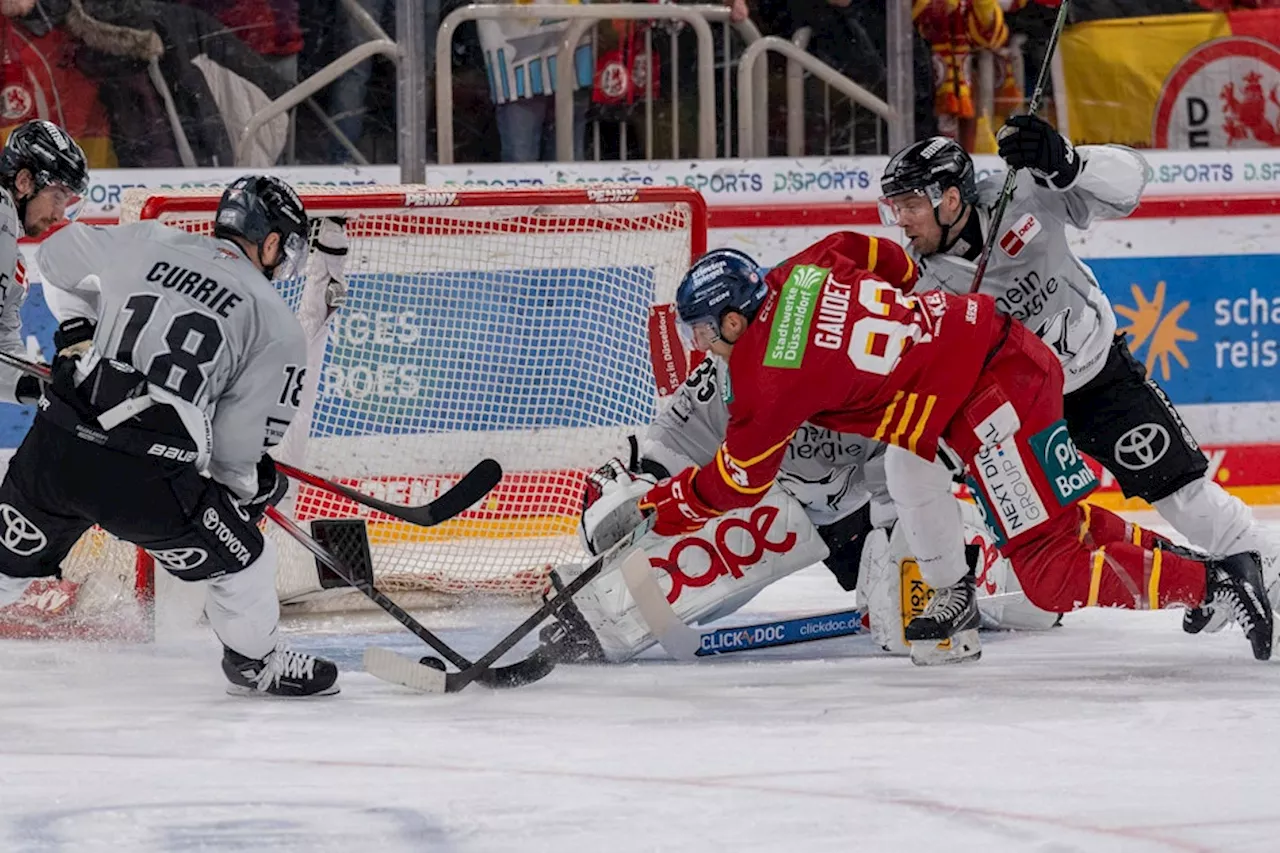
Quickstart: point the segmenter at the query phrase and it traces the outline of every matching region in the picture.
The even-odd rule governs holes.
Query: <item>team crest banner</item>
[[[1070,136],[1077,143],[1120,143],[1142,148],[1198,149],[1280,146],[1280,9],[1233,12],[1143,17],[1089,22],[1072,27],[1061,39]]]

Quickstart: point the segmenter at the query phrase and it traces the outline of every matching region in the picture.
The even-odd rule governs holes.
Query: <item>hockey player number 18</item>
[[[192,310],[176,315],[170,321],[162,339],[168,350],[153,354],[144,372],[148,381],[162,387],[188,402],[194,402],[207,382],[206,367],[214,361],[222,346],[223,334],[218,319],[206,313]],[[117,352],[118,360],[142,369],[134,360],[136,344],[152,317],[162,297],[151,292],[130,295],[123,310],[129,315]]]
[[[864,278],[859,285],[858,302],[875,316],[860,317],[852,326],[847,352],[849,358],[857,369],[876,375],[887,376],[899,360],[908,344],[916,342],[927,342],[930,338],[917,322],[904,322],[893,317],[918,317],[921,307],[917,298],[905,295],[887,283],[871,278]]]

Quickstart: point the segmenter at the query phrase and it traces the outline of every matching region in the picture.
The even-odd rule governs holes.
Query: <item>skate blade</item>
[[[240,697],[288,701],[304,701],[332,696],[340,693],[340,685],[336,682],[325,690],[311,694],[294,696],[276,694],[260,691],[253,687],[247,687],[239,685],[228,685],[226,691],[228,695]]]
[[[918,666],[930,666],[963,663],[980,660],[981,656],[981,644],[977,629],[970,629],[959,632],[949,639],[939,641],[918,641],[911,644],[911,662]]]
[[[438,669],[422,664],[417,660],[384,648],[370,647],[364,651],[363,663],[365,671],[382,680],[421,692],[430,693],[446,693],[446,674]]]

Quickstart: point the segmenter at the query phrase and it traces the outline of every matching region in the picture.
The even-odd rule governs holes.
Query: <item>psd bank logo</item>
[[[1154,368],[1158,361],[1161,369],[1161,380],[1168,381],[1171,377],[1170,356],[1184,369],[1189,368],[1189,362],[1179,344],[1199,340],[1195,332],[1180,327],[1179,324],[1189,307],[1189,301],[1181,301],[1165,313],[1166,282],[1160,280],[1156,284],[1153,298],[1149,301],[1137,283],[1130,285],[1136,308],[1131,308],[1118,304],[1114,306],[1116,313],[1129,320],[1130,325],[1121,327],[1117,330],[1130,336],[1130,349],[1136,357],[1142,358],[1140,351],[1143,346],[1147,347],[1144,362],[1149,376],[1154,376]]]

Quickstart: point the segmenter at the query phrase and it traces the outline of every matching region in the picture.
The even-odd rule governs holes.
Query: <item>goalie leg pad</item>
[[[828,550],[798,502],[780,488],[773,488],[758,505],[718,517],[697,533],[682,537],[663,537],[650,533],[638,542],[652,567],[663,570],[657,579],[668,601],[685,624],[721,618],[739,608],[762,589],[780,578],[825,559]],[[598,640],[607,661],[626,662],[655,643],[630,594],[617,564],[574,596],[577,609]],[[557,569],[560,579],[568,584],[584,567]]]

